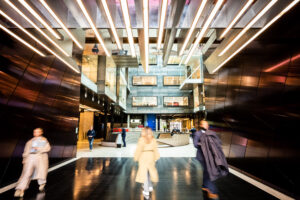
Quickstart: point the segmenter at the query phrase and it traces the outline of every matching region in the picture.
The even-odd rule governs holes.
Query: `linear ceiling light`
[[[105,53],[107,56],[111,56],[108,50],[105,45],[104,41],[100,35],[96,27],[88,13],[82,1],[83,0],[77,0],[77,2],[83,13],[90,25],[97,38],[105,52]]]
[[[165,22],[167,10],[168,0],[162,0],[161,10],[160,17],[159,28],[158,37],[157,46],[157,50],[160,50],[162,40],[164,29]]]
[[[32,7],[24,0],[19,0],[20,3],[35,17],[39,22],[43,24],[43,25],[55,38],[60,39],[62,38],[48,25],[48,24]]]
[[[29,48],[38,54],[43,57],[45,57],[45,54],[44,54],[34,47],[18,36],[6,28],[0,24],[0,28],[13,37],[18,40],[18,41],[22,43]]]
[[[220,39],[224,38],[225,36],[229,31],[243,15],[252,4],[255,1],[253,0],[248,0],[246,4],[243,7],[238,13],[232,21],[228,26],[223,32],[220,37]]]
[[[10,6],[20,15],[29,23],[39,32],[50,42],[61,51],[64,55],[69,56],[71,56],[64,50],[55,42],[44,32],[32,21],[21,11],[9,0],[5,0],[9,5]]]
[[[224,0],[218,0],[215,6],[209,16],[201,30],[195,42],[190,50],[186,59],[184,63],[185,64],[187,64],[189,61],[193,53],[202,39],[212,21],[220,8],[221,7]]]
[[[111,14],[108,7],[106,0],[101,0],[104,10],[106,14],[106,16],[110,25],[111,29],[115,39],[118,49],[121,50],[122,48],[122,46],[118,35],[113,21],[111,15]]]
[[[148,73],[149,71],[149,14],[148,16],[149,10],[149,1],[147,0],[143,0],[143,14],[144,32],[144,45],[145,51],[144,49],[145,57],[144,55],[145,63],[145,72]]]
[[[122,11],[124,19],[126,29],[129,43],[131,51],[132,57],[136,57],[136,55],[134,45],[134,41],[132,32],[131,27],[130,17],[129,12],[127,1],[128,0],[120,0]]]
[[[43,47],[48,51],[55,56],[64,63],[70,68],[76,72],[78,73],[80,72],[76,69],[66,61],[58,55],[46,45],[38,39],[25,29],[19,24],[14,20],[2,11],[0,9],[0,15],[4,16],[4,17],[12,23],[26,34],[35,41]]]
[[[298,3],[299,3],[300,0],[295,0],[292,2],[276,16],[262,28],[246,42],[230,56],[224,61],[215,69],[211,72],[213,73],[220,69],[223,66],[236,55],[241,51],[250,43],[260,35],[266,30],[282,16],[286,13],[293,7]]]
[[[267,4],[256,16],[252,19],[234,39],[227,45],[226,46],[218,56],[222,56],[223,55],[246,33],[251,27],[253,25],[271,8],[278,0],[273,0]]]
[[[207,0],[202,0],[202,1],[199,7],[195,17],[192,23],[192,25],[188,32],[187,36],[186,36],[183,44],[179,53],[180,57],[181,56],[186,48],[187,45],[190,40],[192,33],[193,33],[196,26],[199,20],[202,13],[207,2]]]
[[[61,20],[54,12],[49,6],[46,2],[45,0],[40,0],[41,3],[47,10],[52,16],[60,25],[65,31],[77,46],[81,49],[83,49],[82,45],[80,43],[69,30]]]

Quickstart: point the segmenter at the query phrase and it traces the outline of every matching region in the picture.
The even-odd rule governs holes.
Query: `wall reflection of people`
[[[37,180],[39,185],[39,191],[43,191],[46,184],[46,179],[48,171],[48,153],[51,148],[49,143],[46,138],[42,136],[44,130],[40,128],[36,128],[33,132],[34,137],[26,143],[24,150],[23,157],[23,170],[20,178],[17,183],[16,190],[14,196],[17,197],[24,197],[24,192],[29,186],[31,180]]]
[[[209,130],[209,125],[207,121],[202,120],[200,123],[200,130],[195,133],[193,140],[194,145],[197,149],[197,154],[196,159],[201,163],[203,171],[203,185],[202,190],[207,193],[208,199],[219,199],[218,194],[217,188],[213,182],[220,177],[224,176],[228,174],[228,167],[226,159],[221,146],[221,142],[215,132]]]
[[[157,143],[153,136],[153,134],[151,128],[147,127],[142,130],[141,136],[138,142],[136,152],[135,150],[134,159],[134,160],[139,162],[139,166],[136,178],[136,182],[143,183],[143,187],[144,187],[143,193],[145,198],[149,199],[150,192],[154,191],[153,190],[153,187],[152,182],[158,182],[158,174],[157,170],[155,166],[156,162],[160,157],[158,150]]]

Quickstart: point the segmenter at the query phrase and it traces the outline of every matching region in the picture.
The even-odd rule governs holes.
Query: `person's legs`
[[[89,147],[91,151],[93,148],[93,142],[94,138],[88,138],[89,143]]]
[[[42,191],[44,190],[46,183],[46,179],[39,179],[37,180],[39,185],[39,190]]]
[[[24,193],[24,192],[28,187],[31,180],[32,175],[35,167],[35,161],[29,156],[24,164],[23,169],[21,176],[18,181],[17,185],[15,189],[16,189],[15,196],[18,197],[23,197]]]
[[[126,138],[124,137],[122,137],[123,142],[123,146],[126,147]]]
[[[149,191],[152,192],[153,190],[153,184],[152,184],[149,171],[148,171],[147,175],[148,181]]]
[[[146,179],[144,183],[144,191],[143,192],[145,195],[149,195],[149,186],[150,188],[149,181],[151,184],[150,178],[149,180],[150,176],[149,178],[149,172],[147,171]]]

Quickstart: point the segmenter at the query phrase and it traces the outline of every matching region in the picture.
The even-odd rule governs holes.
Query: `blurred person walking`
[[[96,136],[95,129],[94,131],[93,126],[91,126],[87,133],[87,137],[88,137],[90,152],[91,150],[92,152],[93,146],[94,137]]]
[[[122,133],[121,134],[123,143],[123,147],[126,147],[126,129],[124,128],[122,128]]]
[[[209,130],[209,125],[207,121],[202,120],[200,123],[200,130],[194,134],[193,142],[195,147],[197,150],[197,154],[196,159],[201,163],[203,171],[203,185],[202,190],[207,193],[208,198],[213,199],[219,199],[218,192],[214,182],[217,179],[228,174],[229,171],[226,159],[222,149],[221,142],[215,132]]]
[[[49,143],[46,138],[42,136],[43,134],[43,128],[36,128],[33,132],[34,137],[27,142],[24,149],[23,156],[23,170],[20,178],[19,178],[14,196],[17,197],[24,197],[24,192],[29,186],[31,180],[37,180],[39,185],[39,190],[42,191],[44,190],[46,184],[46,180],[48,172],[48,153],[51,148]]]
[[[158,151],[157,143],[153,136],[153,132],[152,132],[151,128],[147,127],[142,130],[141,136],[138,142],[136,152],[135,150],[134,159],[136,161],[138,161],[139,165],[138,172],[137,170],[136,182],[142,183],[143,185],[144,190],[143,191],[143,195],[148,199],[150,194],[153,190],[153,187],[152,182],[158,182],[158,174],[157,170],[155,166],[156,162],[160,157],[160,155]]]

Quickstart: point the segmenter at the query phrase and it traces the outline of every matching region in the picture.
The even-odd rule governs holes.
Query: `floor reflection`
[[[24,200],[59,200],[63,199],[68,200],[140,200],[147,199],[143,196],[141,184],[135,182],[137,170],[137,165],[132,158],[81,158],[75,162],[54,171],[49,174],[45,193],[37,193],[38,184],[33,183],[25,194]],[[203,200],[201,187],[202,183],[202,169],[197,160],[193,158],[162,158],[157,162],[157,167],[159,174],[159,182],[154,186],[154,190],[148,199],[154,200]],[[220,193],[221,199],[239,200],[241,199],[245,200],[262,199],[266,200],[273,199],[271,196],[232,175],[230,175],[224,179],[219,180],[217,183]],[[10,191],[0,195],[0,199],[12,199],[14,191]]]

